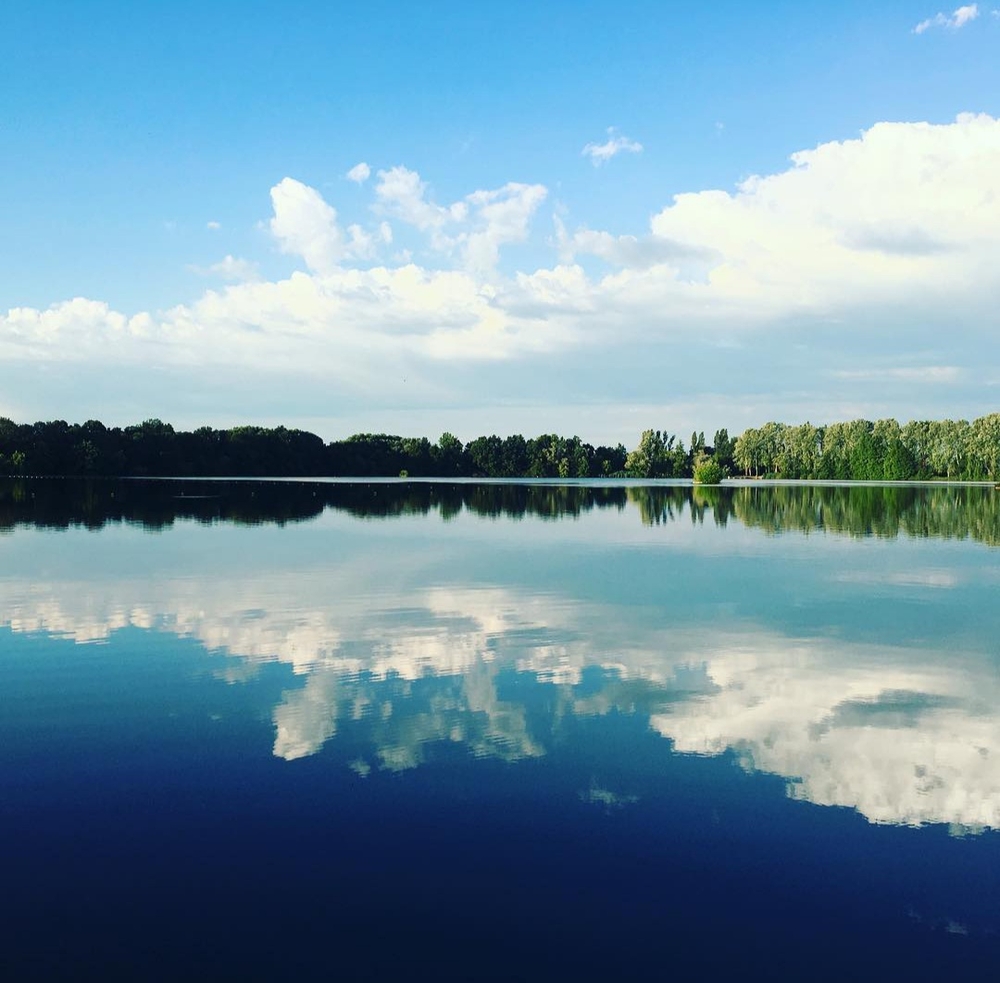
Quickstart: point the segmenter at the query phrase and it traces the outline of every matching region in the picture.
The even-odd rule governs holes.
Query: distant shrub
[[[713,485],[720,484],[725,475],[723,467],[714,459],[705,457],[696,462],[693,472],[693,479],[696,484],[702,484]]]

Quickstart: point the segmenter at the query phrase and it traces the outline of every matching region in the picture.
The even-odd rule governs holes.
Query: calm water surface
[[[696,490],[672,486],[371,483],[65,482],[0,482],[0,973],[5,978],[368,979],[873,979],[993,978],[1000,968],[1000,497],[990,488],[778,486]]]

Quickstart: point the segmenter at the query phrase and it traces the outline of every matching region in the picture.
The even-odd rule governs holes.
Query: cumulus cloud
[[[357,223],[350,224],[345,231],[339,224],[336,210],[328,204],[318,191],[294,179],[287,177],[271,189],[273,212],[269,227],[282,252],[301,257],[312,272],[322,275],[330,274],[340,267],[344,261],[353,259],[370,260],[376,257],[379,245],[392,242],[392,231],[388,223],[382,222],[374,232],[370,232]]]
[[[371,170],[368,164],[364,162],[360,162],[349,170],[346,174],[347,179],[353,182],[360,184],[366,182],[370,176]]]
[[[255,279],[253,260],[229,256],[208,270],[229,284],[168,310],[130,315],[93,299],[77,298],[45,309],[15,308],[0,316],[0,371],[11,400],[24,403],[16,367],[26,359],[106,367],[148,363],[152,352],[159,367],[242,366],[259,373],[324,374],[344,392],[366,392],[371,408],[380,408],[393,376],[385,367],[407,361],[408,399],[451,399],[455,392],[497,401],[521,386],[556,393],[549,356],[602,365],[602,386],[627,377],[631,402],[647,406],[668,377],[673,388],[695,384],[670,356],[680,338],[688,345],[754,344],[763,352],[770,336],[781,337],[782,374],[871,390],[871,376],[852,374],[851,330],[865,330],[867,350],[881,343],[883,361],[858,368],[904,384],[966,382],[974,376],[963,353],[935,354],[936,338],[968,339],[969,360],[995,361],[1000,248],[1000,121],[986,115],[961,115],[953,123],[878,123],[853,139],[829,142],[792,155],[788,168],[750,177],[732,189],[693,190],[659,203],[645,230],[608,230],[579,224],[570,232],[568,208],[546,244],[533,226],[550,194],[543,184],[514,181],[439,203],[420,174],[401,165],[380,172],[370,186],[373,215],[346,222],[316,189],[288,176],[272,188],[270,230],[279,249],[300,267],[284,280]],[[558,399],[565,406],[593,397],[593,375],[559,372]],[[542,263],[518,269],[509,262],[504,247],[527,242]],[[469,367],[516,360],[519,366],[476,377]],[[807,347],[822,336],[828,352],[821,361]],[[828,400],[832,413],[855,413],[860,407]],[[819,398],[804,382],[798,404]],[[696,394],[687,389],[676,397],[695,407]],[[945,411],[965,415],[982,411],[972,407]],[[588,256],[612,269],[590,269]],[[880,416],[904,411],[882,406]]]
[[[467,201],[471,207],[474,229],[462,238],[467,263],[472,269],[482,272],[492,271],[499,258],[499,249],[502,244],[521,242],[527,238],[530,219],[547,196],[547,189],[540,184],[531,185],[516,183],[509,183],[501,188],[490,191],[478,191],[468,196]]]
[[[311,270],[320,274],[334,270],[347,252],[342,232],[337,223],[337,213],[316,190],[288,176],[270,190],[274,217],[270,220],[270,229],[283,252],[301,256]]]
[[[615,127],[609,127],[607,131],[608,139],[603,144],[591,143],[586,144],[581,152],[585,156],[589,157],[595,166],[601,166],[622,152],[633,153],[640,153],[643,149],[642,144],[617,133]]]
[[[920,34],[937,27],[958,30],[970,22],[978,18],[980,12],[977,4],[959,6],[949,15],[939,12],[933,16],[918,23],[913,29],[913,33]]]
[[[206,228],[211,231],[219,231],[221,228],[221,223],[217,221],[213,220],[206,223]]]
[[[157,332],[156,322],[148,313],[142,313],[129,317],[110,308],[107,303],[78,297],[40,310],[29,308],[13,308],[0,317],[0,334],[5,352],[11,357],[23,357],[59,360],[85,357],[117,345],[127,346],[129,342],[152,340]]]
[[[375,190],[377,201],[391,214],[395,215],[406,223],[423,232],[438,229],[451,221],[463,221],[467,216],[467,206],[461,201],[447,208],[433,203],[426,199],[427,186],[418,173],[403,166],[396,167],[378,172],[378,182]]]
[[[525,241],[528,236],[530,220],[548,195],[544,185],[510,182],[500,188],[478,190],[445,207],[429,199],[427,185],[417,172],[398,166],[386,171],[380,171],[376,192],[378,207],[428,236],[428,245],[439,252],[459,255],[467,267],[480,274],[490,274],[497,264],[501,245]]]
[[[718,190],[679,195],[651,221],[651,233],[693,247],[716,251],[720,257],[704,285],[718,298],[741,299],[753,307],[776,305],[787,313],[830,310],[843,305],[847,290],[871,303],[885,303],[890,296],[903,302],[922,292],[954,292],[973,287],[986,274],[985,255],[996,255],[1000,240],[992,224],[1000,218],[1000,204],[995,175],[1000,164],[1000,122],[987,116],[962,115],[951,125],[879,123],[854,140],[827,143],[792,155],[792,167],[775,175],[750,177],[732,194]],[[878,239],[858,232],[878,228]]]

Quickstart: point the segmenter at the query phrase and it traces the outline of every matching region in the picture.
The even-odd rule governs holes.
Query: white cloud
[[[347,251],[338,223],[336,210],[327,204],[317,190],[287,176],[270,190],[274,214],[270,222],[270,229],[283,252],[301,256],[312,271],[319,273],[325,273],[335,269]]]
[[[79,297],[51,306],[47,309],[15,308],[0,316],[0,343],[9,357],[39,358],[58,361],[91,358],[112,346],[128,347],[132,343],[151,340],[158,331],[154,319],[146,312],[130,317],[111,309],[107,303]]]
[[[417,172],[398,166],[386,171],[380,171],[376,192],[379,207],[420,231],[428,234],[430,247],[442,253],[458,253],[467,267],[480,275],[489,275],[496,267],[501,245],[525,241],[528,236],[530,220],[548,194],[544,185],[510,182],[497,189],[475,191],[448,206],[442,206],[428,200],[426,184]]]
[[[475,271],[491,272],[499,259],[499,247],[504,244],[524,241],[527,237],[530,219],[548,194],[545,186],[509,183],[501,188],[491,191],[477,191],[466,198],[471,207],[474,230],[464,237],[464,248],[467,265]]]
[[[837,378],[873,382],[900,381],[910,383],[928,383],[951,384],[961,381],[962,370],[954,366],[921,366],[919,367],[902,367],[875,369],[840,370],[830,373]]]
[[[703,284],[690,284],[684,293],[714,298],[718,305],[740,301],[747,317],[815,314],[891,304],[907,306],[918,297],[939,298],[946,294],[963,303],[988,292],[987,268],[1000,249],[1000,201],[996,176],[1000,171],[1000,122],[987,116],[963,115],[950,125],[879,123],[858,139],[824,144],[792,155],[792,167],[775,175],[750,177],[732,194],[719,190],[680,195],[650,221],[653,234],[687,246],[716,252],[720,257]]]
[[[621,152],[640,153],[644,147],[636,141],[631,140],[623,135],[617,135],[614,126],[607,129],[608,140],[602,144],[588,143],[581,152],[583,156],[589,156],[595,167],[606,163]]]
[[[221,223],[213,220],[206,223],[206,228],[211,231],[219,231],[221,228]]]
[[[654,213],[646,229],[613,231],[580,225],[570,233],[561,217],[548,245],[531,225],[549,196],[545,185],[517,182],[469,192],[450,204],[437,204],[420,174],[401,166],[380,172],[370,186],[375,220],[345,223],[318,191],[288,176],[273,187],[270,229],[283,254],[300,258],[298,271],[277,281],[254,280],[252,259],[228,257],[210,270],[233,284],[164,311],[131,315],[81,297],[43,309],[15,308],[0,316],[0,380],[10,403],[52,413],[39,388],[28,389],[23,362],[77,364],[80,379],[117,366],[155,364],[165,373],[201,367],[258,373],[254,379],[322,375],[374,414],[398,405],[393,379],[407,377],[407,412],[466,398],[478,409],[549,402],[569,407],[611,402],[653,407],[669,382],[673,406],[698,407],[698,372],[675,355],[679,341],[711,367],[712,402],[725,391],[747,425],[773,416],[774,408],[823,404],[832,414],[896,415],[911,411],[894,405],[864,409],[883,398],[870,381],[895,381],[894,392],[932,382],[941,400],[977,379],[976,367],[998,361],[996,312],[1000,306],[1000,120],[964,114],[950,124],[878,123],[854,139],[831,142],[794,154],[787,169],[749,178],[734,189],[679,194]],[[505,262],[504,246],[527,242],[536,256],[548,246],[550,261],[519,268]],[[783,389],[762,397],[740,387],[752,376],[763,386],[761,370],[784,379]],[[946,409],[946,415],[977,416],[985,407],[965,406]],[[552,373],[555,356],[575,358],[574,369]],[[859,332],[865,331],[866,362],[856,370]],[[718,346],[740,344],[739,365]],[[585,262],[593,256],[612,267],[594,272]],[[818,390],[833,377],[842,396]],[[732,364],[728,383],[717,373]],[[864,394],[850,402],[850,387]]]
[[[375,233],[370,233],[358,224],[352,224],[344,231],[338,223],[336,210],[325,201],[318,191],[287,176],[270,190],[274,214],[270,223],[270,229],[283,253],[301,256],[310,270],[320,275],[332,273],[345,261],[352,259],[370,260],[376,258],[379,244],[392,242],[391,228],[383,221]]]
[[[348,225],[347,232],[349,238],[347,250],[349,255],[357,259],[368,260],[376,258],[380,245],[392,242],[391,229],[386,223],[381,223],[379,229],[374,232],[369,232],[357,224]]]
[[[207,267],[189,266],[190,270],[198,275],[219,277],[224,280],[234,282],[252,281],[259,278],[258,263],[227,254],[222,260]]]
[[[960,28],[966,23],[979,17],[979,11],[977,3],[960,7],[955,10],[952,16],[952,20],[956,28]]]
[[[932,28],[940,27],[954,30],[958,30],[970,22],[978,18],[980,12],[977,3],[958,7],[950,16],[940,12],[931,17],[920,22],[913,29],[913,33],[921,34]]]
[[[461,202],[446,208],[427,201],[425,197],[427,186],[418,173],[400,165],[378,173],[378,181],[375,191],[377,199],[383,207],[406,223],[421,231],[437,230],[448,222],[463,221],[467,216],[467,206]]]
[[[562,220],[557,215],[554,220],[556,231],[556,240],[561,261],[565,263],[573,263],[578,255],[598,257],[613,266],[643,270],[659,264],[695,259],[707,260],[709,255],[700,250],[691,250],[680,244],[656,235],[614,235],[605,231],[596,231],[583,227],[578,229],[570,236]]]
[[[349,170],[346,174],[347,179],[353,182],[360,184],[366,182],[370,176],[371,170],[368,164],[364,162],[360,162]]]

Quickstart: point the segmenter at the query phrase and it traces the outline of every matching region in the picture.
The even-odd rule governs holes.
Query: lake
[[[0,848],[3,978],[202,979],[931,979],[984,977],[1000,968],[1000,497],[990,487],[751,485],[717,488],[619,483],[72,481],[0,481]]]

